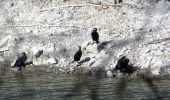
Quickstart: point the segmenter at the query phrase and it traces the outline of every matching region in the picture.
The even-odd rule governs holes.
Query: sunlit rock
[[[114,75],[109,69],[106,74],[107,77],[109,78],[113,78]]]
[[[1,62],[5,61],[0,55],[0,62]]]
[[[101,0],[86,0],[87,3],[94,4],[98,5],[101,4]]]
[[[139,66],[143,69],[147,69],[148,68],[152,70],[154,74],[163,73],[169,73],[169,67],[164,65],[164,61],[169,61],[170,57],[169,53],[170,51],[169,40],[170,15],[169,2],[166,0],[123,0],[121,4],[113,5],[117,2],[122,0],[107,0],[105,1],[101,0],[72,1],[68,0],[68,1],[60,4],[58,0],[54,0],[53,3],[49,2],[46,4],[42,2],[41,5],[38,0],[33,3],[29,1],[15,0],[15,4],[12,4],[12,1],[3,1],[1,6],[0,19],[1,20],[0,27],[0,56],[5,60],[14,61],[12,65],[15,63],[15,55],[20,52],[24,51],[28,53],[28,58],[36,65],[55,65],[55,68],[60,67],[64,68],[77,67],[77,63],[70,63],[73,59],[74,54],[77,46],[82,46],[83,53],[80,62],[86,59],[88,61],[81,63],[80,67],[84,66],[90,70],[95,67],[99,68],[104,67],[104,73],[106,73],[105,67],[110,67],[106,70],[113,70],[117,61],[121,56],[125,55],[132,60],[131,61]],[[98,28],[100,44],[92,43],[90,32],[94,27]],[[39,50],[43,50],[43,54],[35,60],[35,55]],[[51,71],[53,67],[47,66],[49,67],[42,67],[46,70]],[[96,69],[92,73],[99,72],[101,71]],[[83,68],[81,68],[80,72],[84,72]]]
[[[57,64],[58,62],[59,61],[53,58],[49,58],[46,62],[46,64]]]

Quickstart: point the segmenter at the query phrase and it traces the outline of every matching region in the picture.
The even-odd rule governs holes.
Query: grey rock
[[[106,76],[109,78],[113,78],[114,76],[114,74],[109,70],[108,72],[107,70]]]
[[[72,61],[72,55],[74,55],[75,47],[82,46],[83,52],[82,58],[91,57],[82,62],[81,67],[85,66],[85,69],[94,69],[91,67],[108,67],[114,70],[115,64],[120,56],[126,55],[130,58],[132,62],[138,64],[143,69],[150,68],[152,73],[158,74],[161,68],[166,70],[167,66],[162,66],[165,64],[163,63],[158,64],[157,62],[169,61],[169,50],[170,52],[169,41],[170,11],[169,4],[167,1],[145,0],[123,0],[123,4],[113,5],[115,6],[110,6],[110,3],[114,3],[118,0],[103,1],[97,0],[87,0],[86,3],[81,1],[76,1],[76,3],[70,0],[64,3],[58,0],[53,0],[53,3],[45,4],[35,0],[35,6],[32,6],[32,3],[28,1],[15,0],[14,6],[12,3],[14,2],[6,0],[1,3],[0,20],[1,20],[0,27],[0,55],[4,60],[8,60],[12,61],[15,55],[19,52],[26,51],[30,60],[37,65],[51,65],[44,67],[42,66],[38,68],[50,71],[57,70],[58,67],[63,68],[77,67],[74,65],[68,63]],[[104,41],[98,45],[90,43],[91,39],[90,34],[85,34],[94,27],[97,27],[100,34],[100,41]],[[43,53],[38,59],[34,59],[34,57],[39,50],[43,49]],[[101,71],[106,74],[106,70]],[[91,72],[99,72],[95,70]],[[85,72],[83,70],[78,72]],[[49,34],[53,34],[50,37]],[[99,5],[102,3],[103,5]]]
[[[115,4],[122,3],[124,1],[122,0],[109,0],[109,2]]]
[[[6,61],[4,59],[4,57],[3,59],[0,55],[0,62]]]
[[[100,5],[101,3],[101,1],[99,0],[86,0],[86,2],[91,4]]]
[[[112,42],[110,41],[106,41],[99,43],[97,46],[97,48],[98,52],[99,52],[104,49],[105,49],[108,44]]]

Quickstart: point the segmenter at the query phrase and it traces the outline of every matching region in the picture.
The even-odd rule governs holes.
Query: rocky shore
[[[114,69],[119,58],[125,55],[130,59],[130,63],[140,67],[140,70],[149,69],[152,74],[157,75],[170,75],[170,2],[163,0],[128,0],[115,4],[114,0],[106,1],[100,1],[100,4],[95,4],[93,0],[93,3],[81,0],[70,1],[68,0],[64,1],[60,0],[21,0],[9,1],[5,0],[0,2],[0,16],[0,62],[7,61],[9,65],[13,62],[18,54],[25,51],[29,61],[33,61],[34,67],[30,66],[26,67],[26,70],[33,70],[40,69],[51,72],[63,71],[69,73],[88,73],[95,74],[101,71],[105,74],[109,73],[110,71]],[[69,64],[73,60],[73,56],[79,45],[80,47],[81,45],[83,53],[81,59],[81,65],[77,67],[77,63]],[[100,44],[92,44],[92,40],[90,34],[94,27],[98,28],[99,38]],[[43,50],[43,54],[37,58],[35,56],[39,50]]]

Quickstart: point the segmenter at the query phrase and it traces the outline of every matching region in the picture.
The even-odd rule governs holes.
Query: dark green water
[[[106,100],[158,100],[158,98],[164,100],[170,100],[170,80],[157,80],[153,82],[152,87],[150,84],[149,86],[147,82],[137,79],[139,80],[128,80],[124,78],[114,79],[98,78],[87,76],[78,76],[63,74],[52,73],[40,72],[31,72],[21,73],[5,72],[1,72],[0,75],[0,100],[53,100]]]

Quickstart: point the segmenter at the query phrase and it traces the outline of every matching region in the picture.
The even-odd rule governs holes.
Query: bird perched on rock
[[[42,55],[43,54],[43,50],[39,50],[35,55],[36,59]]]
[[[82,55],[81,46],[79,46],[79,50],[77,51],[76,52],[74,56],[74,60],[70,63],[74,63],[72,62],[76,61],[78,62],[80,59]]]
[[[97,30],[97,28],[93,28],[93,30],[91,34],[91,35],[93,42],[96,41],[94,42],[99,43],[99,36]]]
[[[132,66],[134,65],[128,65],[128,68],[123,69],[122,72],[125,76],[127,73],[130,77],[131,74],[134,74],[132,73],[140,68],[136,67]]]
[[[16,60],[14,65],[11,67],[18,67],[18,68],[21,72],[21,67],[25,67],[26,64],[25,63],[27,59],[26,53],[24,52],[23,52],[20,54],[19,55]]]
[[[130,77],[130,73],[131,74],[139,68],[135,67],[131,64],[129,64],[129,59],[125,57],[127,56],[124,56],[119,59],[115,68],[114,71],[117,70],[118,70],[125,75],[128,74]]]
[[[118,61],[116,66],[114,70],[120,70],[120,72],[125,68],[128,66],[129,59],[127,58],[125,57],[127,56],[122,56],[124,57],[121,57]]]
[[[127,56],[122,56],[124,57],[121,57],[118,61],[116,66],[114,70],[119,70],[119,71],[124,73],[126,69],[127,71],[128,67],[129,59],[125,57]]]

